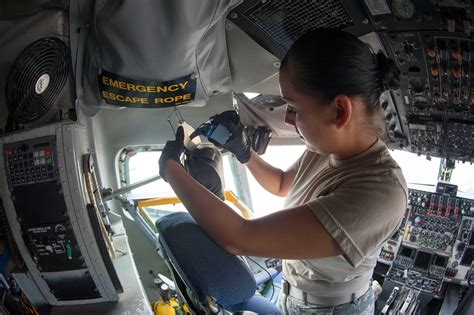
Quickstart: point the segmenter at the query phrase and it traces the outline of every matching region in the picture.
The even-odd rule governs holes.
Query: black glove
[[[251,156],[251,151],[246,134],[244,132],[244,127],[240,120],[239,116],[236,111],[230,110],[210,117],[212,124],[221,124],[229,130],[231,134],[230,138],[223,144],[218,143],[209,138],[209,141],[218,147],[226,149],[234,154],[238,160],[242,163],[248,162]]]
[[[175,140],[168,140],[162,152],[159,161],[159,173],[162,178],[166,181],[165,176],[166,161],[171,159],[176,161],[181,165],[180,158],[184,150],[184,130],[182,126],[179,126],[176,132]]]

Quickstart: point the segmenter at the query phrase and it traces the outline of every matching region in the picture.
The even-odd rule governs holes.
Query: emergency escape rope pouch
[[[95,3],[90,22],[89,34],[84,58],[83,83],[83,95],[79,97],[79,102],[85,106],[104,107],[158,108],[189,104],[193,106],[202,106],[209,97],[231,91],[231,78],[225,36],[225,19],[227,12],[241,1],[235,0],[218,1],[214,0],[188,1],[184,0],[156,0],[142,1],[124,0],[120,1],[100,0]]]

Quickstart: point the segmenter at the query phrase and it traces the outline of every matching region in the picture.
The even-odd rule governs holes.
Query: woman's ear
[[[348,124],[352,117],[353,111],[353,104],[352,99],[345,95],[337,95],[334,100],[334,103],[336,111],[336,118],[335,122],[336,124],[336,128],[338,129],[342,128]]]

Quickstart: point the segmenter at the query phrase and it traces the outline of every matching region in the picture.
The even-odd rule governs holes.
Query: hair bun
[[[383,52],[378,52],[376,55],[376,63],[381,83],[381,88],[382,92],[386,90],[393,89],[398,89],[400,86],[400,71],[395,62],[391,59],[387,58]]]

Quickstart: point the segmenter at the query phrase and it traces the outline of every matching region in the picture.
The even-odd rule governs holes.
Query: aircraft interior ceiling
[[[172,139],[177,126],[184,122],[195,128],[215,114],[237,108],[243,123],[257,139],[261,136],[272,145],[292,145],[303,144],[293,127],[283,123],[287,105],[279,96],[278,72],[281,60],[293,42],[306,31],[318,28],[340,28],[356,36],[369,45],[374,53],[381,51],[395,61],[401,72],[400,89],[383,93],[381,99],[382,137],[389,148],[413,153],[428,158],[441,158],[449,174],[456,162],[472,164],[474,158],[474,2],[458,0],[324,0],[302,1],[266,0],[135,1],[89,0],[2,0],[0,4],[0,194],[0,221],[5,224],[0,240],[7,244],[14,267],[11,273],[32,304],[54,306],[59,315],[62,307],[85,307],[95,303],[128,301],[138,313],[152,312],[145,295],[156,288],[144,285],[147,271],[155,262],[135,262],[148,256],[146,250],[155,250],[145,235],[156,234],[142,218],[136,204],[129,205],[118,195],[107,195],[104,189],[119,190],[124,184],[122,166],[128,163],[127,148],[162,148],[167,140]],[[440,301],[435,307],[456,308],[443,302],[451,283],[465,296],[474,283],[474,201],[457,195],[457,187],[442,182],[435,192],[410,189],[409,208],[400,229],[384,246],[379,258],[379,271],[386,280],[381,297],[387,303],[396,286],[401,288],[400,296],[413,294],[424,307],[433,299]],[[113,257],[114,241],[128,251],[136,245],[135,261],[128,255]],[[114,224],[130,238],[113,240],[109,227]],[[109,215],[112,208],[129,219],[122,221]],[[104,313],[127,311],[124,304],[113,310],[103,308]],[[265,259],[266,266],[281,268],[281,263]],[[120,268],[134,270],[124,280]],[[415,314],[417,309],[410,300],[406,306]],[[0,290],[5,281],[0,268]]]

